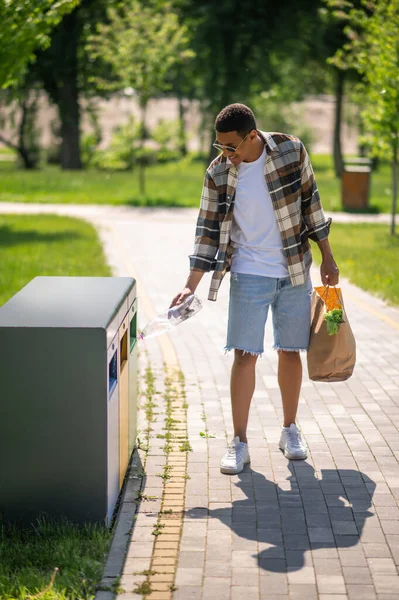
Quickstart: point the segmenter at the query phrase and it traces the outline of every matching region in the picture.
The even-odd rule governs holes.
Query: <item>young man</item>
[[[216,302],[219,287],[226,272],[231,271],[229,313],[226,351],[234,349],[235,355],[230,382],[234,436],[221,463],[221,472],[238,474],[250,460],[246,432],[250,405],[255,387],[255,367],[258,356],[262,354],[265,325],[270,305],[273,319],[274,347],[278,352],[278,381],[281,393],[284,418],[279,446],[288,459],[306,459],[307,449],[296,423],[296,419],[302,376],[301,350],[306,350],[309,342],[312,284],[309,274],[312,258],[308,238],[318,244],[322,257],[320,272],[323,285],[337,285],[338,271],[328,240],[331,219],[325,218],[311,164],[303,143],[294,135],[258,131],[253,112],[243,104],[232,104],[222,109],[215,121],[216,141],[214,145],[221,153],[210,165],[206,172],[196,231],[194,251],[190,258],[190,273],[183,290],[173,298],[171,306],[183,302],[188,295],[194,293],[204,273],[213,270],[208,299]]]

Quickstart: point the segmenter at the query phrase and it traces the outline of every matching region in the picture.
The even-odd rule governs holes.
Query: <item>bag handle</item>
[[[325,287],[325,293],[324,291],[320,299],[323,299],[326,294],[326,299],[328,296],[328,294],[330,287],[328,284]],[[338,293],[338,292],[335,285],[334,284],[333,288],[335,291],[338,300],[342,305],[342,299]]]

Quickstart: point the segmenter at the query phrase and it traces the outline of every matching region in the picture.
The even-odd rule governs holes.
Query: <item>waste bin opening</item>
[[[137,312],[136,312],[130,322],[130,353],[133,350],[137,340]],[[134,306],[133,308],[132,306],[132,311],[135,310]]]
[[[123,369],[128,360],[128,342],[127,337],[128,333],[126,330],[120,342],[120,353],[121,369]]]
[[[109,399],[111,396],[113,391],[117,384],[117,359],[118,351],[116,350],[109,364]]]

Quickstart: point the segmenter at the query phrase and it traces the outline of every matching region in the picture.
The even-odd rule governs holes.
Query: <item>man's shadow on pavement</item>
[[[267,571],[282,572],[300,570],[304,565],[304,555],[307,550],[323,548],[348,548],[357,544],[367,518],[372,517],[373,513],[368,510],[372,505],[372,498],[376,484],[362,472],[352,469],[321,469],[321,479],[316,478],[314,468],[303,460],[297,467],[291,460],[287,466],[291,474],[287,478],[287,485],[283,488],[268,479],[263,475],[248,467],[238,475],[238,481],[233,484],[241,489],[246,498],[232,501],[232,508],[209,509],[209,518],[218,519],[231,526],[233,532],[241,538],[257,541],[259,550],[256,555],[259,567]],[[196,509],[186,511],[187,516],[195,517]]]

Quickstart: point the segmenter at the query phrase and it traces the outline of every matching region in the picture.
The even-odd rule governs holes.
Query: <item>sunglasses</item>
[[[248,136],[250,132],[249,132],[236,147],[232,146],[226,145],[221,144],[218,142],[213,143],[213,147],[214,147],[218,150],[223,151],[221,152],[226,151],[230,153],[235,153]]]

